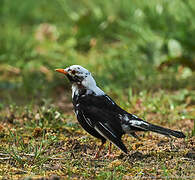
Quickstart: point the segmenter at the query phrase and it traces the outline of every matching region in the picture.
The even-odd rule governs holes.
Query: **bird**
[[[111,148],[112,144],[113,144],[126,154],[128,154],[128,151],[121,138],[124,134],[128,134],[138,139],[136,132],[143,131],[150,131],[164,135],[168,137],[172,137],[173,136],[179,138],[185,138],[185,136],[182,132],[173,130],[163,127],[155,125],[144,120],[126,111],[118,105],[102,90],[96,85],[96,82],[92,75],[88,70],[83,67],[79,65],[72,65],[63,69],[54,69],[58,72],[63,74],[67,77],[71,84],[72,88],[72,100],[74,111],[76,115],[78,121],[84,130],[96,138],[101,140],[101,144],[99,148],[94,157],[94,158],[98,158],[101,150],[103,149],[103,147],[107,140],[110,142],[107,155],[105,156],[111,156]]]

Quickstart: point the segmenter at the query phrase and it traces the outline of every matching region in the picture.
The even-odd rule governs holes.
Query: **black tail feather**
[[[173,136],[179,138],[184,138],[186,137],[182,132],[173,130],[166,128],[151,124],[150,124],[147,126],[147,130],[162,134],[168,136]]]

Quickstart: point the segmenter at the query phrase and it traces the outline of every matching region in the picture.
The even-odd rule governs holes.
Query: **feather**
[[[174,136],[178,138],[183,138],[186,136],[181,132],[177,131],[155,125],[154,125],[143,120],[134,115],[127,112],[120,107],[107,95],[97,86],[95,81],[90,72],[86,69],[81,66],[77,65],[73,65],[64,69],[56,70],[65,74],[72,84],[72,94],[74,109],[78,120],[81,125],[88,133],[102,141],[102,147],[106,140],[110,141],[124,152],[127,153],[127,149],[123,143],[121,139],[123,134],[127,133],[138,139],[139,139],[135,132],[138,131],[150,131],[158,133],[165,135],[169,137]]]

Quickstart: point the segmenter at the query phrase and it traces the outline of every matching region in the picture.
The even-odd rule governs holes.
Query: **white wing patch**
[[[146,125],[146,126],[150,125],[147,123],[142,121],[136,120],[130,120],[129,123],[134,126],[138,126],[142,124]]]
[[[148,126],[148,123],[140,120],[135,120],[137,119],[133,120],[135,119],[130,119],[128,114],[124,114],[124,115],[119,114],[119,119],[124,120],[124,121],[129,123],[130,124],[135,126],[138,125],[138,126],[142,124],[144,124]],[[133,117],[138,118],[138,117],[132,114]]]
[[[122,121],[123,119],[122,128],[126,133],[129,133],[134,132],[131,128],[131,126],[143,129],[146,129],[143,127],[140,126],[142,125],[148,126],[150,125],[146,122],[139,120],[134,119],[130,119],[128,114],[124,114],[124,115],[119,114],[119,117]],[[137,116],[133,115],[132,115],[133,117],[138,118]]]
[[[125,114],[123,118],[123,121],[124,119],[127,123],[129,120],[129,118],[127,114]]]
[[[128,116],[128,114],[124,114],[124,115],[119,114],[119,119],[126,121],[124,122],[129,122],[130,120]]]

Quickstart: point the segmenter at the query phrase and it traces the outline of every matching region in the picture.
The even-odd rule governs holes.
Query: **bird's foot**
[[[93,158],[94,159],[98,159],[99,157],[99,155],[104,145],[105,141],[102,141],[102,144],[100,145],[98,150]]]
[[[93,159],[98,159],[99,157],[99,152],[95,152],[97,153],[93,156]]]
[[[116,156],[115,155],[109,152],[103,157],[107,158],[112,159]]]

